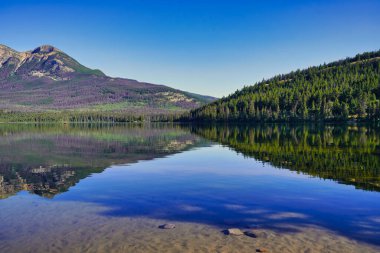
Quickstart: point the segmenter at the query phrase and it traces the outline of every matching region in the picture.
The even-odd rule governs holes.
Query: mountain
[[[220,99],[209,104],[193,110],[188,114],[184,116],[182,120],[199,121],[286,121],[302,120],[311,121],[346,120],[376,120],[380,119],[380,51],[359,54],[354,57],[302,70],[298,70],[285,75],[280,75],[244,88],[225,98]]]
[[[65,53],[51,45],[43,45],[31,51],[19,52],[0,44],[0,109],[3,113],[16,112],[76,111],[113,112],[118,112],[134,114],[152,114],[181,112],[196,108],[215,99],[214,98],[185,92],[162,85],[151,84],[129,79],[107,77],[101,70],[87,68]]]

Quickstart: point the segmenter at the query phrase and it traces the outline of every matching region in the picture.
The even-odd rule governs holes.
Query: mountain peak
[[[49,45],[42,45],[36,48],[32,51],[32,54],[41,53],[50,53],[54,51],[59,51],[58,49],[53,46]]]
[[[72,79],[79,75],[88,75],[105,76],[104,73],[99,70],[87,68],[65,53],[52,45],[41,45],[33,50],[22,52],[18,52],[4,45],[0,45],[0,79],[6,79],[13,76],[28,80],[32,78],[47,78],[56,81],[60,81]]]

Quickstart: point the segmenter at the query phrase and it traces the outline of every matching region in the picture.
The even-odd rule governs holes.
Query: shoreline
[[[166,221],[146,218],[117,218],[94,220],[88,217],[85,224],[81,224],[84,220],[75,222],[68,220],[71,228],[63,225],[53,231],[36,234],[33,238],[21,237],[17,239],[2,242],[0,250],[6,252],[124,252],[254,252],[259,249],[265,248],[270,252],[348,252],[379,252],[380,247],[351,239],[335,234],[331,231],[318,227],[299,228],[289,224],[285,229],[290,231],[282,233],[263,228],[254,229],[257,237],[225,235],[219,227],[195,223],[178,222],[170,221],[176,224],[176,229],[159,229],[158,225]],[[28,251],[23,246],[27,239]],[[297,232],[289,232],[294,229],[300,230]]]

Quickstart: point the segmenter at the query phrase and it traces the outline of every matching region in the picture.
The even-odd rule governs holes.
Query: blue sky
[[[4,44],[20,51],[32,49],[42,44],[52,44],[75,58],[84,65],[102,70],[108,75],[135,79],[148,82],[164,84],[184,90],[221,97],[229,94],[238,89],[274,75],[351,56],[361,52],[380,49],[380,1],[376,0],[284,1],[264,1],[182,0],[86,1],[78,1],[0,0],[0,44]]]

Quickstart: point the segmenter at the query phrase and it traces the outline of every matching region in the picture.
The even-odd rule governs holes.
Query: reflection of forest
[[[284,168],[325,179],[332,179],[340,183],[353,185],[357,188],[367,190],[380,191],[380,133],[379,128],[372,127],[342,126],[331,125],[327,126],[305,125],[297,126],[268,124],[249,126],[232,126],[220,125],[191,127],[191,131],[201,136],[228,146],[247,156],[255,158],[264,162],[268,162],[277,167]]]
[[[21,190],[25,190],[46,197],[52,197],[58,193],[64,191],[92,173],[98,173],[113,164],[123,164],[152,159],[183,151],[201,143],[200,139],[176,127],[170,127],[161,125],[149,126],[115,125],[117,126],[83,125],[62,126],[56,125],[1,125],[0,130],[0,199],[14,194]]]

